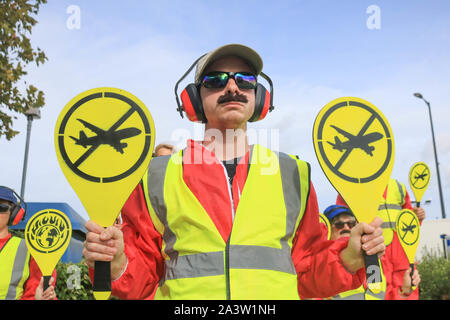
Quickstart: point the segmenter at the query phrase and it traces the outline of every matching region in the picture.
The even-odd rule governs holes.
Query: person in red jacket
[[[412,285],[417,286],[419,285],[421,279],[417,269],[415,269],[411,279],[411,269],[404,272],[400,283],[393,283],[392,278],[392,264],[386,261],[387,255],[384,255],[381,259],[387,284],[386,292],[384,296],[384,300],[389,300],[401,298],[405,298],[413,292]],[[330,234],[330,239],[335,241],[349,236],[351,229],[355,226],[357,222],[356,218],[348,207],[347,205],[337,205],[330,205],[324,212],[324,215],[329,219],[331,227]],[[333,299],[360,300],[367,299],[365,292],[366,285],[351,291],[342,293],[332,298]],[[397,297],[392,296],[394,291],[397,291],[399,296]],[[339,202],[343,202],[342,198],[339,196]]]
[[[381,259],[387,284],[386,296],[386,300],[419,300],[419,289],[412,290],[411,283],[418,285],[421,280],[416,267],[412,279],[410,275],[411,271],[408,259],[401,245],[396,232],[392,233],[392,241],[387,245],[385,254]],[[404,185],[396,180],[391,179],[383,194],[383,199],[392,199],[388,205],[393,206],[398,206],[399,210],[404,209],[412,210],[417,216],[421,224],[426,216],[425,210],[421,207],[412,207],[409,195]],[[336,201],[336,205],[347,205],[342,197],[338,195]],[[388,206],[383,203],[378,210],[381,210]],[[388,222],[382,228],[392,228]],[[390,211],[395,215],[395,209]],[[392,217],[392,222],[395,221],[395,217]]]
[[[36,262],[30,255],[25,244],[24,240],[14,236],[8,231],[8,226],[12,224],[11,213],[19,205],[16,197],[11,189],[6,187],[0,186],[0,268],[2,272],[0,272],[0,299],[41,300],[52,300],[56,299],[54,284],[56,277],[56,270],[53,274],[49,282],[49,286],[44,292],[43,287],[43,279],[42,274]]]
[[[214,50],[197,60],[195,82],[182,92],[183,108],[189,119],[202,121],[206,124],[204,141],[189,140],[185,149],[171,156],[157,157],[151,161],[148,174],[132,193],[122,209],[123,217],[122,230],[112,227],[104,229],[92,221],[85,223],[88,231],[83,253],[92,272],[94,261],[111,261],[112,294],[123,299],[140,299],[149,297],[155,288],[159,286],[155,298],[171,299],[285,299],[325,297],[360,286],[365,276],[363,252],[382,255],[385,249],[380,219],[376,219],[369,224],[361,223],[353,228],[349,240],[336,242],[323,239],[318,217],[318,205],[315,191],[310,179],[309,164],[286,154],[277,153],[258,145],[249,145],[247,138],[247,122],[265,118],[271,103],[269,93],[257,82],[257,76],[262,74],[262,58],[252,49],[242,45],[231,44]]]

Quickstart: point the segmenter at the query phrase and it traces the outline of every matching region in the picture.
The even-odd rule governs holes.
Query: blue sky
[[[171,140],[176,129],[185,129],[195,137],[203,128],[177,116],[173,88],[176,81],[199,55],[226,43],[243,43],[257,50],[264,60],[264,71],[273,79],[275,88],[274,102],[276,109],[264,120],[248,127],[258,129],[266,128],[279,130],[281,151],[296,154],[312,164],[312,179],[317,191],[320,209],[324,209],[335,200],[336,193],[324,176],[316,159],[311,139],[313,122],[320,109],[333,99],[344,96],[356,96],[370,101],[384,113],[393,128],[396,145],[396,154],[393,176],[409,186],[407,180],[409,169],[416,161],[424,161],[431,167],[433,176],[424,198],[433,200],[426,208],[430,220],[441,217],[427,108],[423,102],[413,97],[413,93],[419,91],[431,102],[439,155],[441,175],[447,212],[450,217],[450,130],[449,125],[450,77],[450,1],[262,1],[126,1],[51,1],[42,7],[32,38],[34,44],[45,51],[49,60],[38,68],[30,66],[27,80],[46,92],[46,105],[42,112],[42,119],[33,122],[25,200],[67,202],[86,218],[86,212],[60,170],[54,150],[53,131],[59,112],[74,96],[88,89],[104,86],[117,87],[131,92],[146,104],[155,121],[157,142]],[[11,141],[0,138],[0,165],[5,169],[0,182],[20,190],[27,121],[19,115],[14,128],[22,132]],[[380,7],[380,29],[369,30],[365,22],[372,16],[365,11],[371,4]],[[71,15],[65,12],[71,4],[79,7],[81,20],[80,29],[69,29],[66,24]],[[182,85],[192,81],[192,74]]]

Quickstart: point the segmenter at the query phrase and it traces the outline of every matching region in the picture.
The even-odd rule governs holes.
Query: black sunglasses
[[[338,229],[343,229],[346,223],[350,229],[352,228],[356,225],[356,221],[352,220],[354,221],[345,221],[347,222],[340,221],[333,223],[333,227],[334,226]]]
[[[247,72],[232,72],[214,71],[208,73],[204,75],[201,81],[201,85],[202,85],[206,88],[213,89],[224,88],[227,84],[230,78],[234,79],[238,88],[243,89],[255,89],[257,84],[257,76],[251,73]]]
[[[9,211],[11,208],[12,207],[7,204],[1,203],[0,204],[0,211],[1,213]]]

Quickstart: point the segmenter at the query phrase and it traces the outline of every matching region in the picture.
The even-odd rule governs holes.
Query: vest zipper
[[[225,254],[225,267],[226,287],[226,300],[231,300],[230,278],[230,273],[229,258],[230,240],[231,236],[231,231],[228,239],[226,243]]]
[[[226,243],[225,252],[225,266],[226,294],[226,298],[227,300],[231,300],[230,278],[229,254],[230,246],[230,241],[231,237],[232,227],[231,228],[230,233]],[[227,182],[229,195],[231,204],[232,222],[233,224],[234,220],[235,214],[234,208],[234,204],[232,192],[232,188],[230,183],[228,174],[226,169],[224,165],[221,163],[222,166],[224,170],[225,177]]]
[[[228,191],[231,204],[232,222],[234,221],[235,213],[234,206],[234,202],[232,192],[232,186],[231,186],[229,177],[226,169],[222,162],[220,162],[223,168],[225,177],[227,182],[228,187]]]

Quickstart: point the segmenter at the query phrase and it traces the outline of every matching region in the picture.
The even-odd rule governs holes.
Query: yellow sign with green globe
[[[40,269],[44,277],[44,289],[48,287],[48,282],[54,269],[66,250],[70,242],[72,234],[72,228],[71,223],[67,216],[61,211],[54,209],[44,209],[34,214],[27,223],[24,234],[27,247]]]

